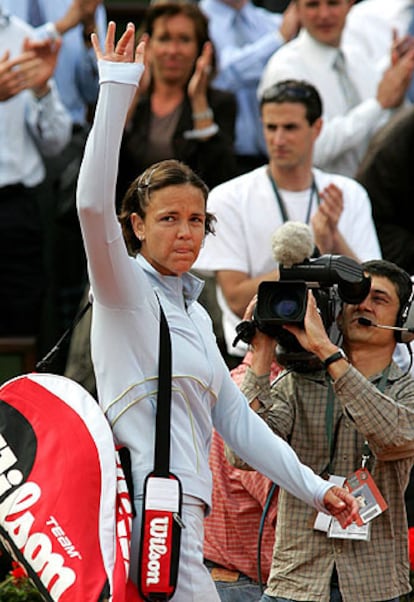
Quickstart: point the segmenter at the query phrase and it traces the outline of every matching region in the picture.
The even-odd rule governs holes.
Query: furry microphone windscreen
[[[289,268],[296,264],[302,263],[305,259],[309,259],[313,253],[315,245],[312,230],[307,224],[301,222],[287,221],[275,231],[272,237],[272,254],[276,262],[282,266]]]

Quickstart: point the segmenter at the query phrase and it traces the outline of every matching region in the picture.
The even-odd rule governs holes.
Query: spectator
[[[256,6],[249,0],[201,0],[200,6],[209,18],[209,32],[218,55],[218,72],[213,84],[218,88],[233,92],[237,99],[237,109],[235,151],[237,156],[238,172],[243,173],[258,167],[267,161],[267,154],[261,126],[257,90],[261,75],[267,61],[278,48],[297,34],[299,27],[299,23],[295,4],[292,2],[282,15]]]
[[[374,138],[362,163],[356,177],[367,190],[371,200],[373,212],[373,217],[377,230],[382,252],[384,258],[394,262],[407,271],[410,275],[414,275],[414,224],[410,218],[414,192],[414,185],[411,161],[414,150],[414,107],[410,107],[395,118]]]
[[[161,2],[150,5],[140,29],[148,34],[148,49],[147,72],[134,100],[135,108],[131,109],[121,154],[119,184],[121,197],[135,176],[156,161],[173,158],[183,161],[199,174],[211,188],[236,174],[236,166],[233,146],[236,105],[233,94],[211,88],[210,81],[214,71],[214,51],[208,36],[208,21],[197,5],[185,2]]]
[[[48,348],[69,325],[74,316],[87,281],[85,257],[76,210],[75,193],[78,172],[89,126],[89,115],[96,101],[99,83],[96,60],[90,41],[91,31],[97,31],[102,41],[106,30],[106,14],[102,0],[2,0],[13,13],[36,28],[35,33],[37,39],[61,38],[62,42],[54,76],[62,102],[71,116],[72,124],[71,140],[64,150],[57,155],[46,160],[47,184],[43,192],[42,217],[46,249],[45,256],[49,284],[42,330],[43,346]],[[67,350],[63,348],[54,368],[63,372]]]
[[[272,234],[286,219],[312,224],[316,244],[321,253],[336,253],[364,259],[380,256],[380,250],[371,214],[370,202],[365,190],[355,180],[339,175],[326,173],[312,166],[313,148],[322,127],[322,108],[319,94],[313,86],[303,81],[287,80],[272,87],[263,95],[261,110],[264,133],[270,159],[268,164],[223,184],[212,190],[209,197],[209,208],[217,217],[216,236],[207,240],[195,267],[199,270],[208,270],[216,273],[218,301],[223,312],[223,326],[229,355],[240,357],[245,353],[245,346],[232,347],[236,326],[262,280],[277,280],[276,263],[272,256],[271,245]]]
[[[388,66],[390,55],[389,49],[393,43],[397,42],[396,47],[403,51],[409,48],[412,44],[414,14],[414,0],[395,0],[391,3],[387,0],[366,0],[352,6],[348,14],[343,34],[343,43],[353,47],[381,67]],[[411,103],[414,98],[410,97]]]
[[[42,201],[39,187],[45,178],[44,157],[60,153],[68,142],[70,137],[71,121],[58,96],[55,85],[51,78],[54,71],[61,42],[33,42],[33,29],[15,16],[9,16],[1,7],[0,38],[0,138],[2,145],[0,156],[0,276],[2,284],[2,293],[0,303],[0,335],[5,336],[38,336],[45,285],[45,276],[43,264],[41,227],[39,208]]]
[[[354,535],[336,531],[333,525],[326,525],[326,532],[312,528],[316,520],[305,506],[281,489],[279,493],[276,538],[270,575],[262,602],[310,600],[317,600],[374,602],[379,600],[397,602],[402,595],[410,592],[407,535],[407,521],[404,496],[414,458],[414,381],[391,361],[396,342],[394,331],[361,325],[357,318],[363,317],[384,325],[398,325],[405,307],[411,304],[412,284],[407,273],[394,264],[381,260],[363,263],[364,271],[371,276],[371,289],[366,299],[357,305],[344,304],[338,322],[343,334],[343,351],[328,338],[313,296],[309,293],[304,328],[285,326],[305,349],[314,354],[321,361],[321,369],[306,373],[288,372],[270,390],[268,374],[275,341],[257,330],[253,343],[252,367],[246,373],[242,388],[255,410],[259,411],[274,431],[289,441],[301,458],[305,460],[320,474],[337,475],[350,479],[362,465],[365,469],[360,478],[371,476],[389,508],[359,529],[352,529]],[[252,303],[248,313],[251,317]]]
[[[295,0],[303,28],[297,38],[288,43],[273,55],[265,68],[259,88],[259,95],[267,88],[278,81],[288,78],[307,79],[320,91],[324,106],[324,124],[319,138],[315,146],[314,162],[319,168],[350,176],[354,176],[371,138],[390,118],[403,103],[414,68],[414,48],[401,57],[393,55],[393,63],[381,75],[370,58],[352,48],[342,44],[342,35],[352,0],[316,0],[312,3],[305,0]]]
[[[172,350],[171,439],[171,466],[182,483],[184,499],[179,513],[186,528],[182,532],[176,599],[185,602],[196,599],[218,601],[214,585],[202,562],[203,520],[211,499],[211,477],[208,464],[212,425],[259,469],[323,510],[324,504],[347,525],[356,517],[357,503],[343,488],[331,486],[301,465],[289,446],[273,435],[262,421],[255,416],[233,382],[219,353],[207,314],[197,302],[200,283],[188,273],[211,224],[211,217],[206,211],[207,186],[189,167],[175,160],[166,160],[150,167],[133,182],[124,200],[119,221],[115,209],[115,192],[120,144],[128,108],[143,71],[144,42],[134,48],[135,29],[131,23],[115,45],[115,24],[110,22],[103,52],[94,34],[92,40],[99,62],[101,86],[93,125],[87,143],[79,177],[77,201],[93,294],[92,354],[96,370],[98,398],[113,429],[117,443],[130,449],[134,496],[137,515],[133,522],[130,578],[137,581],[144,478],[153,467],[158,369],[158,337],[161,305],[169,325]],[[284,460],[275,463],[274,458],[280,455]]]

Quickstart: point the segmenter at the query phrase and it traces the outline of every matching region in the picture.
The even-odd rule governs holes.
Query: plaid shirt
[[[372,455],[367,466],[390,508],[372,521],[370,542],[329,538],[323,533],[312,529],[315,513],[310,507],[282,490],[279,495],[276,540],[270,576],[266,593],[300,601],[330,602],[330,581],[334,564],[337,568],[340,589],[344,602],[370,602],[397,597],[410,591],[408,551],[408,537],[404,495],[414,458],[414,380],[407,376],[393,363],[389,372],[384,394],[377,389],[381,374],[374,376],[369,381],[351,366],[333,385],[334,392],[332,426],[334,437],[334,452],[330,454],[328,439],[329,426],[327,416],[328,382],[324,372],[308,374],[291,373],[280,380],[270,391],[268,376],[257,377],[248,369],[242,388],[249,400],[259,398],[263,405],[262,415],[272,429],[291,443],[301,460],[320,474],[325,473],[331,459],[332,474],[347,476],[360,467],[364,442],[368,440]]]
[[[255,471],[238,470],[225,459],[223,439],[214,430],[209,459],[213,477],[212,511],[205,521],[204,557],[228,569],[241,572],[258,582],[257,555],[260,521],[272,483],[269,479]],[[277,493],[274,493],[264,524],[261,545],[261,572],[262,582],[266,583],[269,573],[272,558],[277,510]],[[231,374],[234,381],[240,386],[247,368],[251,362],[250,351],[239,366],[232,370]],[[274,362],[270,376],[272,380],[280,371],[280,366]]]

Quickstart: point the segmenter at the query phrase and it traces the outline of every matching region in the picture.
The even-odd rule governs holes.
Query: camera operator
[[[343,339],[343,350],[333,343],[325,330],[315,298],[310,290],[303,326],[284,324],[283,328],[293,334],[301,346],[320,360],[320,367],[310,372],[286,371],[270,387],[269,372],[274,356],[275,340],[257,329],[251,343],[252,361],[241,387],[256,412],[260,413],[271,428],[290,443],[301,459],[321,475],[351,478],[363,465],[369,472],[389,508],[352,533],[332,529],[332,525],[315,530],[315,518],[303,503],[282,490],[279,494],[276,538],[270,575],[262,602],[288,601],[353,602],[396,601],[410,590],[407,542],[408,535],[404,496],[414,458],[414,381],[391,360],[396,346],[395,325],[401,326],[401,313],[411,304],[412,285],[408,274],[391,262],[376,260],[361,264],[365,273],[371,277],[370,291],[364,300],[354,305],[344,303],[337,320]],[[254,301],[247,307],[245,318],[252,318]],[[236,457],[228,450],[233,464],[240,466]]]

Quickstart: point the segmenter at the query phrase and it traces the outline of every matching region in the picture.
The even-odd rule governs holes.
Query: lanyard
[[[272,176],[269,169],[267,169],[267,174],[271,183],[276,199],[278,203],[281,214],[284,222],[289,221],[289,217],[287,212],[286,205],[279,191],[275,181]],[[313,177],[310,190],[310,194],[308,204],[306,215],[306,219],[304,223],[309,224],[314,195],[316,194],[317,205],[319,206],[320,200],[317,188]]]
[[[332,474],[333,457],[335,452],[335,445],[339,426],[342,415],[340,417],[334,429],[334,405],[335,393],[333,388],[331,379],[329,379],[328,384],[327,403],[325,416],[326,432],[328,441],[329,455],[329,461],[327,469],[328,474]],[[377,385],[377,389],[382,393],[384,392],[390,369],[390,364],[383,371],[380,379]],[[362,456],[362,467],[364,468],[371,455],[371,451],[367,440],[364,441]]]

